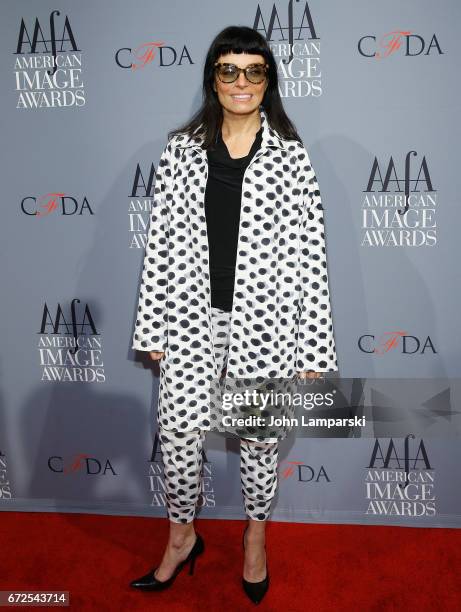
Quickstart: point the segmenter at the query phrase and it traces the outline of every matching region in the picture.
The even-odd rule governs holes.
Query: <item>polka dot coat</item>
[[[246,170],[243,178],[241,208],[227,369],[228,378],[290,378],[298,371],[338,371],[328,282],[323,210],[318,183],[307,152],[302,143],[283,139],[269,125],[266,113],[261,105],[262,143]],[[210,381],[218,381],[219,375],[213,345],[208,243],[204,201],[208,170],[206,150],[202,149],[200,137],[181,133],[173,136],[168,142],[158,163],[139,294],[132,348],[141,351],[163,351],[159,389],[158,420],[161,427],[174,430],[210,429]]]

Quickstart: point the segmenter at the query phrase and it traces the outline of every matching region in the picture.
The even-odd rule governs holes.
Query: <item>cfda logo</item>
[[[53,213],[67,217],[76,215],[80,216],[84,214],[95,215],[85,195],[80,199],[74,196],[69,195],[62,192],[51,192],[40,196],[27,196],[22,199],[20,205],[21,210],[25,215],[32,216],[36,218],[41,218],[49,215]]]
[[[358,42],[358,51],[360,55],[367,58],[384,59],[393,54],[402,54],[406,57],[415,57],[420,55],[443,54],[435,33],[429,38],[413,33],[409,30],[394,30],[378,36],[374,35],[366,35],[360,38]]]
[[[128,69],[133,71],[142,69],[151,66],[157,66],[164,69],[178,66],[194,64],[189,51],[185,44],[180,47],[165,44],[163,41],[147,41],[149,42],[140,43],[135,47],[123,47],[116,50],[115,57],[115,63],[119,68]]]
[[[429,335],[425,338],[420,338],[414,335],[411,335],[402,330],[384,331],[381,335],[377,336],[373,334],[364,334],[358,338],[358,347],[361,352],[381,356],[393,351],[399,352],[403,355],[413,355],[417,354],[424,355],[427,351],[431,354],[437,354],[433,341]]]
[[[85,453],[78,453],[67,459],[61,456],[50,456],[48,460],[48,468],[55,473],[61,473],[65,475],[72,475],[78,473],[82,473],[87,476],[102,475],[104,476],[108,474],[115,476],[119,475],[116,472],[109,459],[99,459]]]
[[[304,483],[318,483],[321,481],[330,483],[331,481],[324,466],[315,467],[308,465],[301,461],[290,460],[286,460],[280,463],[280,476],[282,480],[292,479]]]

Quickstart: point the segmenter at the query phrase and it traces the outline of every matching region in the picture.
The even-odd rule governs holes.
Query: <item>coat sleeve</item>
[[[314,170],[311,165],[307,151],[303,149],[300,179],[302,204],[302,211],[300,237],[300,280],[299,321],[296,360],[296,371],[313,371],[317,372],[338,371],[338,367],[328,281],[327,260],[324,221],[324,212],[318,183]]]
[[[167,188],[171,178],[172,156],[170,142],[168,143],[162,153],[158,163],[155,178],[154,192],[145,249],[142,274],[138,297],[137,312],[132,344],[132,348],[141,351],[165,351],[167,343],[167,316],[168,282],[168,245],[169,237],[168,212],[168,193],[172,193]]]

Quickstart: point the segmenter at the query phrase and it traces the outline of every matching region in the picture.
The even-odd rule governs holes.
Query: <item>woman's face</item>
[[[249,81],[242,71],[236,80],[230,83],[223,83],[215,72],[213,89],[217,92],[219,101],[224,109],[231,113],[238,114],[247,114],[255,111],[262,102],[268,83],[267,75],[261,83],[256,84]],[[249,54],[243,53],[239,54],[230,53],[220,56],[217,62],[234,64],[241,69],[253,64],[265,64],[264,56],[257,54]]]

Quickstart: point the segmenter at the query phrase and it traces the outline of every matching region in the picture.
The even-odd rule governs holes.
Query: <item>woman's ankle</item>
[[[180,549],[184,547],[184,545],[194,540],[196,536],[193,522],[186,524],[175,524],[170,527],[169,544],[172,548],[176,549]]]
[[[265,543],[266,527],[266,522],[264,521],[249,520],[245,535],[246,542],[251,543]]]

